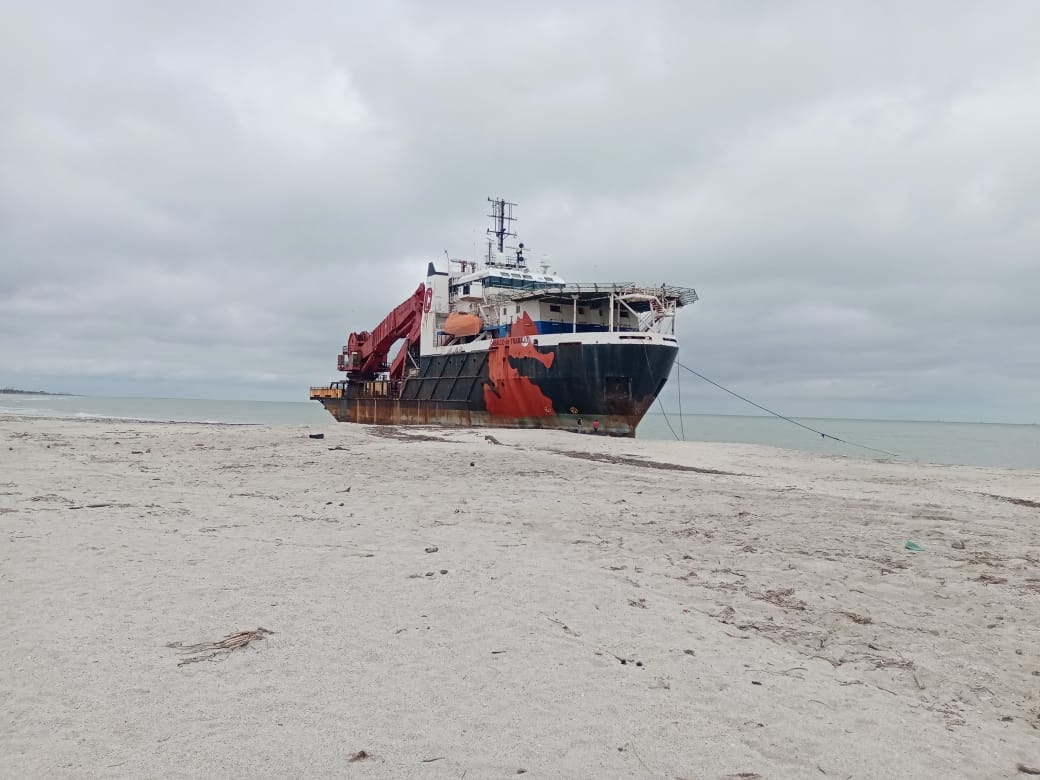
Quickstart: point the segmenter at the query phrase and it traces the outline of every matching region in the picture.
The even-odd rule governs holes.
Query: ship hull
[[[666,383],[678,351],[673,343],[635,341],[592,344],[574,341],[538,345],[538,338],[514,337],[494,340],[489,348],[421,357],[417,375],[406,378],[396,394],[368,383],[349,384],[341,398],[317,398],[338,421],[369,424],[559,429],[592,433],[594,420],[599,422],[599,433],[618,436],[634,436],[637,426]]]

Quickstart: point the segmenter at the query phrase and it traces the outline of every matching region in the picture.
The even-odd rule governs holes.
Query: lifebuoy
[[[425,294],[424,303],[424,312],[430,312],[432,307],[433,291],[431,287],[427,287]]]

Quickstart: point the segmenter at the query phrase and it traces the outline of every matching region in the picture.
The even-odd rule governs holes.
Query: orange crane
[[[350,334],[346,345],[338,358],[338,369],[347,373],[348,381],[365,381],[375,379],[378,371],[389,371],[391,380],[399,380],[403,377],[405,360],[411,346],[418,344],[421,334],[421,322],[427,290],[424,284],[420,284],[415,293],[390,312],[374,330]],[[399,339],[404,339],[404,343],[391,364],[387,363],[389,351]]]

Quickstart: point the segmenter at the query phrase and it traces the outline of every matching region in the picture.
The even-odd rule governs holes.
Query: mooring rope
[[[675,432],[663,406],[660,395],[658,395],[657,399],[661,413],[673,436],[677,441],[679,438]],[[649,375],[653,376],[653,371],[646,346],[644,342],[644,357],[647,363]],[[680,411],[679,415],[681,424],[682,417],[681,402],[680,402]]]
[[[749,404],[778,418],[786,421],[819,435],[825,439],[830,439],[851,446],[895,457],[902,457],[895,453],[861,444],[837,437],[811,427],[765,407],[729,389],[676,360],[677,365],[712,385]],[[681,418],[681,406],[680,408],[680,420]]]
[[[682,410],[681,381],[681,372],[676,375],[677,381],[678,398],[680,427],[683,441],[685,441],[685,434]]]

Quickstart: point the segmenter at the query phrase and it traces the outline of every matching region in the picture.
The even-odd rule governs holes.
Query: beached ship
[[[428,264],[426,280],[373,330],[351,333],[337,360],[345,379],[310,389],[310,399],[319,401],[338,421],[371,424],[563,429],[634,437],[637,426],[666,383],[679,350],[674,328],[677,310],[698,300],[693,288],[606,283],[567,284],[543,263],[539,272],[529,268],[522,243],[509,248],[514,203],[490,198],[492,220],[487,255],[482,262],[446,259]]]

